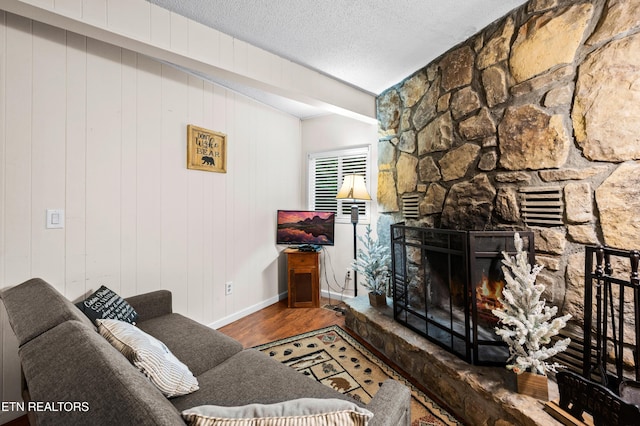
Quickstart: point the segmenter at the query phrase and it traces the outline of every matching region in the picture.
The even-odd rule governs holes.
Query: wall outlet
[[[233,282],[229,281],[230,282],[226,282],[225,287],[225,295],[229,295],[233,293]]]
[[[344,285],[343,289],[348,287],[351,279],[351,270],[347,268],[344,280]]]

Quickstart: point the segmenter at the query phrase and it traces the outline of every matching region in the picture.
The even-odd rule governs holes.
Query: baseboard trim
[[[350,294],[348,295],[343,294],[339,293],[331,292],[325,290],[321,290],[321,297],[328,298],[335,300],[342,301],[340,300],[352,299],[354,296]]]
[[[287,298],[288,294],[289,293],[285,292],[278,295],[248,307],[235,313],[215,321],[212,323],[206,325],[209,327],[215,329],[217,329],[258,311],[271,305],[279,301]]]
[[[230,315],[206,325],[209,327],[214,329],[218,329],[244,317],[263,309],[288,297],[288,291],[263,301]],[[332,292],[328,292],[325,290],[321,290],[321,297],[329,298],[333,300],[353,299],[353,296],[349,295],[344,295]]]

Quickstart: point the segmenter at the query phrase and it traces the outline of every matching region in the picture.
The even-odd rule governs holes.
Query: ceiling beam
[[[4,0],[0,6],[2,10],[139,53],[177,66],[219,84],[242,93],[242,88],[247,88],[249,93],[256,91],[301,103],[326,112],[345,116],[369,123],[376,123],[375,96],[317,72],[252,46],[160,8],[143,0],[105,0],[104,20],[83,15],[83,10],[73,11],[52,6],[53,2],[41,2],[34,0],[30,3],[22,0]],[[204,49],[210,46],[201,42],[202,51],[194,51],[199,46],[189,46],[188,42],[181,46],[172,46],[154,39],[149,31],[139,29],[135,19],[122,20],[107,19],[110,3],[113,8],[110,12],[124,16],[129,13],[140,13],[140,23],[148,23],[162,15],[170,39],[175,38],[189,39],[189,31],[197,30],[199,38],[210,36],[212,40],[222,37],[231,47],[230,58],[217,58]],[[267,70],[239,66],[235,63],[236,49],[243,49],[248,54],[255,53],[279,70],[279,75],[275,76]],[[172,20],[179,20],[186,25],[171,25]]]

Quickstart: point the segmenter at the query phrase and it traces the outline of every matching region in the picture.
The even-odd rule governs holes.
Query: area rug
[[[381,383],[390,377],[408,386],[412,392],[411,407],[412,426],[453,425],[462,425],[456,419],[359,342],[338,326],[332,326],[279,340],[255,347],[259,350],[328,386],[367,404],[377,391]]]

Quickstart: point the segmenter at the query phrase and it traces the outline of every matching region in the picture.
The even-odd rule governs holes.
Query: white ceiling
[[[459,43],[526,2],[524,0],[270,0],[147,0],[155,4],[299,64],[316,70],[368,92],[376,95],[401,81]],[[297,116],[313,114],[311,110],[304,109]],[[231,87],[241,92],[241,88]],[[261,101],[270,103],[266,98]]]

